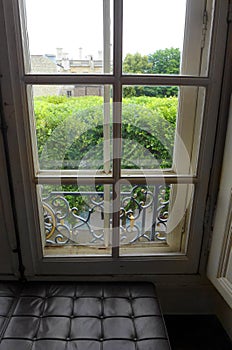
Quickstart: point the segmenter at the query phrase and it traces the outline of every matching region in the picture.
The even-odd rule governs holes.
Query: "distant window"
[[[67,95],[67,97],[72,97],[72,91],[68,90],[66,93]]]

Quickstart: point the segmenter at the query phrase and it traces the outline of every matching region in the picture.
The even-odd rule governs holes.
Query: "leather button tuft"
[[[36,283],[26,283],[29,285],[23,295],[19,295],[19,301],[14,310],[8,310],[13,301],[11,296],[8,304],[8,309],[3,308],[2,303],[6,302],[2,296],[3,292],[0,282],[0,314],[3,320],[0,319],[0,327],[1,341],[0,350],[15,349],[29,350],[50,349],[62,350],[66,348],[79,349],[111,350],[115,349],[128,350],[162,349],[169,350],[167,336],[163,323],[158,301],[154,296],[153,284],[142,283],[82,283],[61,283],[56,287],[47,283],[41,287]],[[5,313],[9,320],[8,327],[3,329]],[[48,289],[49,294],[45,293]]]

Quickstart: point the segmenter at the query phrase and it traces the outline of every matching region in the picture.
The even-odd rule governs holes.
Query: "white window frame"
[[[231,140],[232,122],[232,97],[230,98],[230,105],[229,116],[224,155],[218,198],[215,212],[215,216],[213,224],[212,241],[207,270],[207,275],[231,308],[232,308],[232,233],[232,186],[231,175],[232,167],[231,154],[232,144]]]
[[[216,123],[218,115],[217,108],[219,104],[227,26],[227,0],[215,1],[215,17],[211,51],[212,53],[209,68],[208,75],[201,77],[193,75],[167,76],[146,76],[122,75],[122,24],[123,0],[114,0],[114,62],[118,63],[115,67],[112,75],[107,74],[97,75],[55,75],[51,76],[42,74],[24,74],[24,56],[26,40],[21,39],[20,15],[23,16],[23,0],[1,0],[3,11],[0,18],[5,23],[4,31],[1,35],[2,40],[8,44],[0,55],[0,60],[4,73],[2,77],[4,111],[9,129],[8,138],[15,196],[20,237],[26,276],[46,275],[105,274],[140,274],[163,273],[196,273],[198,269],[204,222],[204,213],[216,128]],[[117,193],[119,182],[129,177],[120,175],[120,163],[121,145],[118,141],[120,137],[122,90],[122,85],[148,85],[201,86],[207,89],[205,105],[205,115],[203,120],[198,165],[194,175],[188,173],[178,174],[174,172],[147,174],[146,178],[142,176],[130,176],[129,179],[132,184],[146,183],[147,179],[154,184],[161,182],[172,183],[195,184],[194,201],[189,228],[189,239],[188,246],[184,252],[163,255],[136,257],[119,257],[119,231],[115,228],[113,232],[112,258],[84,258],[72,257],[68,258],[56,257],[47,258],[43,256],[40,231],[39,212],[36,189],[36,183],[73,183],[75,174],[71,172],[55,172],[51,174],[46,171],[35,174],[33,161],[35,152],[35,146],[31,140],[30,125],[31,120],[27,100],[27,85],[34,84],[73,84],[77,82],[83,84],[102,84],[113,85],[114,91],[114,114],[117,121],[114,125],[113,133],[114,141],[113,156],[114,160],[113,169],[113,177],[96,174],[95,183],[111,184],[115,186],[113,193]],[[113,224],[116,228],[119,221],[120,200],[116,197],[114,203]],[[91,179],[81,175],[78,179],[79,183],[87,184]],[[212,2],[208,1],[206,5]]]

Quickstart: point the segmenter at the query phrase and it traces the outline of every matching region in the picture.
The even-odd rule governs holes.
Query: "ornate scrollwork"
[[[58,192],[52,192],[43,200],[45,235],[47,245],[62,245],[66,244],[77,245],[104,245],[104,192],[68,192],[64,193]],[[121,244],[132,244],[138,242],[166,241],[166,229],[168,217],[169,198],[170,186],[156,185],[150,187],[143,185],[138,185],[133,187],[130,191],[121,191],[121,197],[120,220],[120,240]],[[86,198],[79,206],[70,206],[70,196],[73,198]],[[111,225],[111,214],[108,224]]]

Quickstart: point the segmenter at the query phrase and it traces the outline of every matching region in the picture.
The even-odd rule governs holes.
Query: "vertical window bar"
[[[122,88],[121,84],[122,66],[122,32],[123,4],[123,0],[114,0],[114,44],[113,57],[114,67],[113,71],[116,79],[116,83],[114,84],[113,95],[113,175],[114,179],[113,194],[113,226],[112,249],[112,255],[114,259],[118,258],[119,254],[120,221],[120,184],[119,182],[121,174],[120,167],[121,169],[121,150],[122,146],[121,137],[121,119]]]
[[[104,142],[104,172],[109,175],[110,169],[110,86],[104,86],[104,122],[103,126]],[[104,53],[103,57],[104,61],[104,73],[110,73],[110,38],[110,0],[103,0],[103,31]],[[111,185],[105,185],[104,188],[104,239],[105,247],[109,247],[110,225],[110,191]]]

